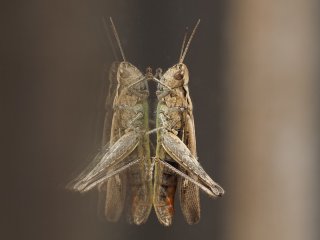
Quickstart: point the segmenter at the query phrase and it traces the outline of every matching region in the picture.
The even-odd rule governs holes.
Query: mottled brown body
[[[148,130],[148,104],[147,106],[148,89],[146,81],[141,82],[136,84],[130,88],[127,86],[144,77],[141,72],[131,64],[122,62],[120,65],[117,76],[119,81],[113,105],[114,112],[111,130],[110,144],[114,144],[121,136],[130,131],[140,131],[143,136],[141,136],[140,143],[133,152],[129,155],[130,160],[139,159],[143,159],[139,164],[133,165],[125,171],[107,180],[107,187],[105,211],[106,216],[109,221],[118,221],[124,208],[126,192],[130,198],[128,200],[130,208],[128,216],[131,223],[142,224],[147,218],[151,209],[150,204],[151,189],[150,182],[147,178],[147,173],[146,169],[150,168],[149,137],[143,133]]]
[[[122,62],[113,64],[109,73],[109,89],[106,102],[106,112],[103,136],[102,139],[102,150],[84,172],[79,175],[69,186],[74,190],[84,192],[96,187],[98,188],[102,197],[105,201],[104,212],[107,219],[114,222],[118,221],[124,209],[126,200],[128,203],[128,218],[129,222],[139,225],[146,221],[152,207],[152,176],[150,176],[151,163],[149,145],[149,135],[146,134],[149,128],[148,121],[148,102],[147,100],[149,93],[147,80],[150,78],[150,70],[144,75],[134,66],[126,60],[116,28],[111,17],[110,19],[111,26],[123,60]],[[112,108],[113,112],[110,115],[111,101],[113,100]],[[116,81],[116,89],[113,87]]]
[[[194,126],[192,111],[192,105],[187,86],[188,80],[188,71],[185,65],[171,67],[159,80],[171,88],[170,92],[164,85],[159,84],[157,93],[159,100],[157,112],[157,127],[162,129],[158,131],[157,155],[156,158],[167,162],[182,171],[184,171],[166,151],[162,144],[161,136],[165,131],[169,131],[175,134],[192,152],[193,156],[196,156],[196,150]],[[161,165],[161,162],[157,162],[155,167],[154,200],[154,206],[160,221],[165,225],[171,225],[174,211],[174,197],[178,181],[180,188],[180,203],[184,214],[188,223],[193,224],[199,221],[200,217],[200,212],[199,189],[193,184],[178,176],[166,167]],[[165,184],[170,181],[170,188]],[[180,70],[184,72],[184,76],[180,74]]]
[[[191,99],[189,93],[188,85],[189,79],[189,73],[186,65],[182,63],[178,63],[166,71],[164,75],[160,77],[157,94],[159,101],[157,109],[157,144],[154,184],[154,207],[160,222],[166,226],[172,225],[174,210],[174,199],[177,183],[179,183],[180,203],[183,214],[186,220],[190,224],[194,224],[198,222],[200,218],[200,208],[199,187],[212,197],[223,195],[224,191],[219,185],[212,180],[197,161],[195,130]]]
[[[93,167],[91,166],[77,179],[73,185],[73,189],[82,192],[98,187],[100,194],[105,195],[105,213],[107,220],[114,222],[118,221],[123,211],[126,202],[128,202],[128,218],[129,222],[139,225],[145,222],[149,215],[152,205],[152,179],[148,175],[151,165],[149,146],[149,137],[146,133],[148,130],[148,107],[147,98],[149,94],[146,77],[135,67],[131,64],[127,62],[121,62],[117,68],[115,77],[118,83],[113,103],[113,113],[111,127],[110,131],[109,122],[106,118],[105,124],[103,138],[103,147],[102,151],[98,156],[99,161]],[[105,145],[110,132],[109,148]],[[105,116],[109,118],[109,114]]]
[[[222,196],[225,192],[218,184],[213,181],[200,165],[197,159],[195,129],[193,113],[193,108],[188,86],[189,78],[189,72],[187,67],[183,62],[193,37],[200,22],[200,20],[198,20],[185,47],[185,43],[187,34],[185,35],[178,63],[170,68],[162,75],[162,71],[158,71],[159,79],[154,78],[158,83],[158,89],[157,94],[159,102],[157,108],[157,148],[155,160],[154,193],[154,207],[160,222],[166,226],[172,225],[174,209],[174,199],[177,183],[179,183],[180,203],[182,212],[186,220],[190,224],[196,224],[200,219],[200,207],[199,188],[212,197]],[[170,181],[170,186],[165,185]]]

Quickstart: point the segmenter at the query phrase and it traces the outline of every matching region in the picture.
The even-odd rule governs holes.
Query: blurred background
[[[64,1],[33,0],[1,2],[1,52],[0,73],[2,97],[1,178],[1,239],[76,239],[216,239],[239,240],[315,240],[319,239],[319,136],[319,5],[317,0],[239,0],[188,1],[176,0],[158,1],[100,0]],[[189,68],[191,96],[193,100],[199,160],[209,174],[226,189],[226,196],[215,201],[202,194],[202,219],[196,226],[188,226],[183,219],[177,202],[174,223],[170,228],[161,227],[153,212],[146,224],[139,227],[128,225],[123,218],[118,224],[107,223],[97,215],[97,193],[93,192],[83,195],[65,190],[66,183],[89,162],[99,149],[103,125],[106,82],[104,72],[115,59],[101,18],[112,16],[117,26],[127,58],[143,71],[147,66],[167,68],[177,62],[185,27],[192,28],[199,17],[201,23],[185,61]]]

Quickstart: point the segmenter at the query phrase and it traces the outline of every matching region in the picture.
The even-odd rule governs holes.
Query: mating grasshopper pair
[[[139,225],[146,222],[153,206],[160,222],[166,226],[171,226],[174,212],[174,198],[177,187],[179,184],[180,204],[184,217],[189,224],[196,224],[200,218],[200,207],[199,188],[212,197],[223,196],[224,190],[211,179],[198,162],[197,158],[194,120],[192,110],[192,104],[188,87],[189,75],[188,68],[183,62],[196,29],[200,21],[198,21],[186,45],[186,35],[183,42],[179,62],[164,73],[159,69],[155,75],[149,70],[144,75],[134,66],[126,60],[115,26],[110,18],[112,28],[123,59],[121,63],[113,65],[109,77],[111,81],[116,80],[117,84],[113,104],[113,112],[111,130],[107,127],[111,115],[106,116],[102,150],[97,156],[91,165],[70,184],[71,188],[76,191],[85,192],[96,187],[105,197],[105,213],[107,220],[115,222],[119,219],[125,206],[128,206],[128,222]],[[158,102],[155,129],[149,131],[148,100],[149,93],[148,84],[150,80],[158,82],[157,93]],[[149,134],[157,132],[156,150],[155,157],[150,156],[150,144]],[[110,141],[108,146],[105,142],[110,132]]]

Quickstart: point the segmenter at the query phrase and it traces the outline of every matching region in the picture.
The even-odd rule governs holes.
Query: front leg
[[[158,82],[158,91],[157,89],[156,94],[159,100],[160,100],[166,96],[170,93],[173,93],[174,92],[172,88],[165,84],[164,81],[162,81],[158,79],[155,77],[152,79],[157,82]]]
[[[161,100],[173,91],[168,89],[164,89],[162,90],[157,90],[156,93],[158,100]]]
[[[139,97],[140,98],[144,100],[145,99],[149,96],[149,91],[147,81],[150,77],[148,76],[144,76],[144,77],[133,83],[127,86],[129,92],[134,95]],[[144,85],[141,85],[142,84]]]
[[[128,87],[128,91],[132,94],[142,99],[143,100],[147,99],[149,95],[149,91],[147,90],[139,90],[135,88],[133,86],[129,88]]]

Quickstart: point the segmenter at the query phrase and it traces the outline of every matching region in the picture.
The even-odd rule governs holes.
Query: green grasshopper
[[[101,152],[96,157],[92,164],[69,185],[73,191],[85,192],[93,188],[98,188],[101,194],[105,194],[105,213],[107,220],[114,222],[118,221],[128,200],[130,207],[128,217],[129,222],[139,225],[146,221],[150,213],[152,206],[152,179],[150,175],[151,164],[149,144],[148,128],[148,104],[147,100],[149,93],[147,81],[152,75],[149,70],[145,76],[134,66],[126,60],[115,26],[110,17],[111,24],[123,59],[119,64],[114,65],[109,76],[111,81],[117,79],[117,84],[116,91],[113,102],[113,112],[111,130],[109,130],[108,123],[111,119],[110,114],[106,114],[103,138],[103,147]],[[109,145],[105,144],[109,134],[111,132]]]
[[[197,160],[195,131],[192,102],[190,97],[188,88],[189,76],[188,68],[183,62],[196,29],[201,21],[199,20],[196,25],[184,50],[186,35],[184,39],[181,51],[179,62],[175,65],[167,70],[163,75],[161,69],[158,69],[154,80],[158,81],[158,89],[157,94],[158,98],[157,113],[157,142],[155,163],[153,203],[158,219],[163,225],[168,226],[172,224],[174,209],[174,198],[177,186],[179,184],[180,194],[180,203],[183,214],[188,224],[194,224],[198,222],[200,218],[200,208],[199,187],[210,196],[215,197],[224,195],[224,190],[208,176]]]

